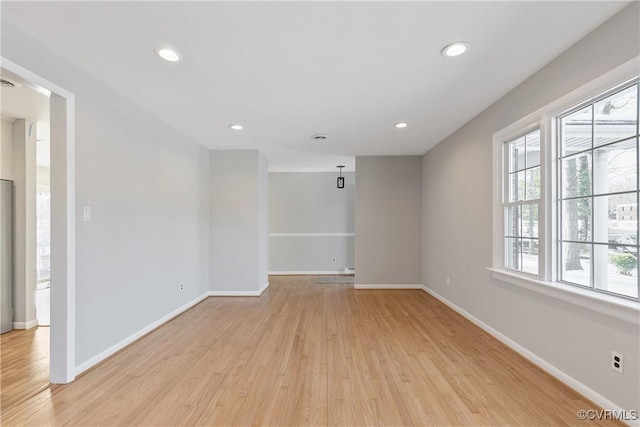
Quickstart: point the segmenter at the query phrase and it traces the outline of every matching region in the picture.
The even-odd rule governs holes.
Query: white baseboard
[[[123,348],[175,317],[186,311],[195,305],[207,298],[208,294],[204,294],[189,302],[138,331],[128,337],[105,350],[88,360],[76,366],[75,374],[78,375],[102,361]]]
[[[423,285],[419,284],[354,284],[354,289],[423,289]]]
[[[270,283],[267,281],[259,291],[259,293],[261,296],[268,287],[269,287]]]
[[[271,275],[328,275],[345,274],[344,270],[336,270],[334,271],[269,271],[268,274]]]
[[[25,322],[13,322],[12,324],[12,328],[15,329],[22,329],[20,330],[29,329],[35,327],[39,324],[38,323],[37,319],[33,319]]]
[[[479,327],[527,359],[542,369],[568,386],[600,406],[606,410],[617,411],[619,414],[623,409],[597,392],[564,372],[529,350],[519,344],[458,306],[446,299],[427,287],[422,285],[423,290],[443,303]],[[640,422],[637,420],[631,422],[625,421],[628,425],[639,426]]]
[[[269,286],[269,282],[267,282],[262,288],[257,291],[209,291],[208,296],[216,297],[229,296],[241,296],[245,297],[249,296],[256,297],[260,297]]]

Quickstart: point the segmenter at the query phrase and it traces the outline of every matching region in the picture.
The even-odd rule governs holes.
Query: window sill
[[[494,279],[504,282],[563,301],[630,323],[636,325],[640,325],[640,303],[617,297],[604,294],[599,294],[561,283],[549,282],[542,281],[500,269],[494,268],[486,268],[491,272]]]

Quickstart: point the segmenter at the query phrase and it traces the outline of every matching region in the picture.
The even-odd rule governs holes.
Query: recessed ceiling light
[[[176,62],[180,60],[181,58],[180,54],[176,51],[172,49],[165,47],[159,47],[154,50],[154,51],[156,55],[162,59],[163,59],[170,62]]]
[[[228,126],[230,127],[229,128],[233,129],[234,130],[242,130],[243,128],[243,126],[238,124],[232,124]]]
[[[441,52],[443,56],[452,57],[458,56],[466,52],[470,46],[469,43],[463,42],[456,42],[445,47]]]
[[[319,142],[323,142],[327,140],[328,138],[329,137],[325,134],[316,134],[311,136],[312,139]]]
[[[398,122],[400,123],[396,123],[395,126],[397,128],[406,128],[408,126],[407,123],[403,122]]]

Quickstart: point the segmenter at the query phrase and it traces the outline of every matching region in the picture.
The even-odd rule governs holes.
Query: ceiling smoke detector
[[[327,140],[328,138],[329,137],[325,134],[316,134],[311,137],[314,141],[323,142]]]

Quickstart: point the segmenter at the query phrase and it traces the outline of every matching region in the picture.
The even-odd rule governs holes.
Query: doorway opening
[[[10,275],[12,289],[15,293],[7,310],[7,298],[3,292],[3,322],[9,311],[13,331],[2,335],[2,349],[3,411],[7,402],[27,398],[44,386],[71,382],[75,377],[75,201],[74,174],[74,96],[63,88],[2,57],[0,72],[3,80],[2,125],[2,150],[0,154],[0,174],[4,182],[10,182],[11,196],[5,204],[12,203],[11,247],[2,246],[2,269],[14,268]],[[7,380],[30,378],[17,388],[13,396],[6,394]],[[34,99],[48,112],[45,116],[32,109]]]
[[[26,82],[2,69],[1,105],[0,174],[2,181],[3,196],[0,204],[3,226],[0,235],[2,242],[2,302],[3,319],[1,332],[7,335],[2,337],[2,374],[3,384],[2,403],[4,408],[49,385],[49,355],[50,349],[48,288],[43,287],[39,280],[43,266],[49,262],[42,246],[45,242],[40,229],[41,223],[49,221],[48,212],[43,211],[39,202],[41,192],[49,192],[48,185],[49,152],[38,148],[49,146],[49,95],[33,88]]]

